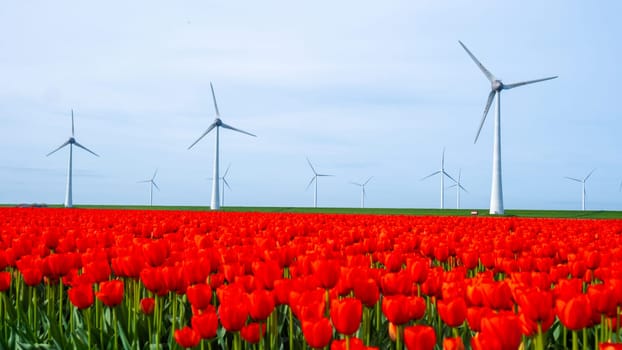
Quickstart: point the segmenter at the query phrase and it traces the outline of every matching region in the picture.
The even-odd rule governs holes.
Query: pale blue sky
[[[208,85],[213,81],[223,122],[259,135],[253,138],[225,130],[221,131],[221,169],[231,163],[226,205],[312,206],[313,192],[304,190],[312,175],[304,157],[308,156],[319,171],[337,176],[319,179],[319,206],[358,207],[360,189],[348,183],[374,176],[368,185],[366,205],[373,207],[439,207],[439,179],[419,180],[439,168],[442,147],[446,146],[446,170],[455,177],[461,167],[464,186],[471,192],[462,196],[463,207],[487,208],[490,192],[492,141],[492,112],[476,145],[473,141],[490,85],[457,42],[461,39],[492,73],[509,83],[559,74],[558,79],[508,91],[502,94],[502,148],[504,197],[506,209],[580,209],[580,185],[562,177],[582,177],[596,167],[587,187],[587,209],[622,209],[622,172],[618,83],[622,75],[620,41],[622,4],[618,1],[429,1],[260,1],[110,1],[98,3],[77,1],[4,2],[0,4],[0,147],[0,203],[33,202],[60,203],[64,200],[67,150],[44,156],[70,137],[70,108],[75,110],[77,140],[102,156],[98,159],[78,149],[74,154],[74,204],[142,204],[148,202],[148,185],[136,184],[160,168],[156,181],[163,191],[154,193],[155,204],[182,205],[209,205],[214,136],[210,134],[189,152],[186,148],[207,128],[215,116]],[[446,191],[446,207],[455,207],[455,190]]]

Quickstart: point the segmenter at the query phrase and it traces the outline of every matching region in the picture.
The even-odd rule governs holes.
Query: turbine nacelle
[[[504,89],[504,85],[501,80],[496,80],[496,79],[492,81],[491,85],[491,89],[498,92]]]
[[[76,142],[75,138],[74,137],[70,137],[67,142],[70,144],[75,144]]]

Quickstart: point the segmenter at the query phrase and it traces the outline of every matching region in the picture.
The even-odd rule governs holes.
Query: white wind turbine
[[[444,180],[445,176],[446,176],[456,183],[456,180],[452,177],[445,171],[444,166],[445,148],[443,148],[442,156],[441,161],[441,166],[440,170],[437,171],[429,175],[428,175],[421,179],[422,181],[430,177],[440,174],[441,181],[440,182],[440,190],[441,188],[440,197],[440,208],[444,210],[444,191],[445,187],[444,184]]]
[[[578,182],[582,184],[582,209],[584,212],[585,208],[585,203],[586,191],[585,186],[586,182],[595,170],[594,168],[587,176],[582,179],[580,179],[569,177],[565,177],[565,178],[573,181]]]
[[[461,181],[461,169],[459,169],[458,179],[456,183],[455,184],[448,187],[449,188],[457,187],[456,188],[456,195],[457,197],[456,202],[457,200],[456,208],[459,209],[460,209],[460,192],[463,191],[467,193],[469,192],[462,186]]]
[[[501,106],[500,99],[501,91],[515,88],[521,86],[557,78],[557,76],[508,84],[503,83],[487,70],[467,48],[460,40],[460,44],[491,83],[491,88],[479,127],[475,139],[476,143],[493,100],[496,96],[496,102],[494,126],[493,161],[492,172],[492,184],[490,204],[490,214],[504,214],[502,187],[501,156],[500,107]]]
[[[153,204],[153,190],[154,186],[159,192],[160,190],[158,186],[155,182],[154,180],[157,174],[158,170],[159,169],[156,169],[152,177],[152,178],[146,180],[140,181],[137,182],[140,183],[149,183],[150,185],[150,192],[149,190],[150,196],[150,206],[154,205]]]
[[[220,207],[219,184],[219,131],[220,127],[242,133],[251,136],[256,137],[256,135],[250,133],[233,127],[222,122],[220,118],[219,112],[212,83],[210,81],[210,86],[213,98],[214,106],[216,113],[216,117],[214,121],[200,137],[192,144],[187,148],[190,149],[209,133],[212,129],[216,128],[215,151],[214,164],[212,182],[212,193],[210,206],[212,210],[218,210]]]
[[[317,197],[318,181],[318,177],[327,177],[332,176],[334,175],[325,174],[321,174],[317,173],[315,169],[308,158],[307,157],[307,161],[310,167],[314,174],[306,189],[308,189],[315,181],[314,196],[314,208],[317,208]]]
[[[98,157],[100,156],[88,149],[76,141],[75,137],[74,126],[74,122],[73,109],[71,110],[72,132],[71,137],[67,141],[51,152],[45,156],[49,156],[54,153],[66,146],[69,145],[69,156],[67,176],[66,193],[64,207],[69,208],[73,206],[72,197],[72,161],[73,147],[74,145]]]
[[[365,200],[366,194],[365,187],[367,184],[372,178],[373,177],[369,177],[364,183],[350,182],[352,184],[360,187],[361,189],[361,208],[364,208],[365,206]]]

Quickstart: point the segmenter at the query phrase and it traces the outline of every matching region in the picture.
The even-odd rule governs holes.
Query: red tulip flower
[[[452,338],[445,338],[443,341],[443,350],[465,350],[464,344],[461,337],[454,337]]]
[[[192,328],[198,332],[202,339],[210,339],[216,337],[218,328],[218,315],[214,312],[205,312],[205,313],[192,316],[191,320],[191,324]]]
[[[333,328],[328,318],[323,318],[323,317],[318,320],[314,321],[302,321],[302,331],[306,341],[308,345],[312,348],[323,348],[329,344],[333,334]]]
[[[274,300],[273,293],[266,290],[256,290],[249,294],[248,295],[248,307],[249,313],[252,318],[257,321],[263,321],[267,319],[275,308],[275,304]]]
[[[155,306],[155,302],[154,298],[144,298],[140,300],[140,307],[142,312],[147,315],[151,315],[153,313]]]
[[[426,325],[416,325],[414,326],[406,327],[404,330],[404,342],[408,350],[433,350],[436,344],[436,334],[435,329],[431,327]]]
[[[246,325],[241,329],[240,334],[242,338],[247,342],[251,344],[257,344],[261,339],[264,335],[266,331],[266,325],[261,323],[253,322]]]
[[[518,317],[514,313],[507,311],[509,312],[501,312],[483,317],[481,321],[481,334],[486,334],[495,337],[501,345],[502,350],[518,349],[522,339],[521,340],[522,335]]]
[[[314,274],[318,279],[322,288],[327,289],[331,289],[336,286],[340,276],[341,271],[341,267],[339,261],[335,260],[321,259],[315,261],[312,263]]]
[[[467,306],[465,301],[462,297],[458,297],[450,300],[438,300],[437,305],[438,311],[441,318],[449,327],[458,327],[463,324],[466,318],[467,314]]]
[[[12,273],[3,271],[4,272],[0,272],[0,292],[4,292],[8,290],[10,288],[11,282],[11,274]]]
[[[175,341],[182,347],[186,348],[190,348],[194,347],[198,345],[201,339],[199,334],[193,329],[187,326],[181,329],[175,330],[174,335]]]
[[[380,295],[378,286],[375,280],[371,278],[361,278],[353,280],[353,288],[355,297],[360,300],[366,307],[370,308],[374,306],[378,301]]]
[[[93,289],[91,284],[79,284],[69,289],[68,294],[70,300],[73,305],[79,309],[84,309],[89,307],[93,304],[94,300],[94,296]]]
[[[186,293],[188,300],[193,307],[197,309],[202,310],[206,308],[211,305],[212,297],[212,290],[210,286],[204,283],[196,284],[187,288]]]
[[[246,303],[240,302],[235,302],[233,299],[229,302],[223,302],[219,307],[218,312],[222,326],[228,331],[233,332],[240,331],[246,323],[248,316],[248,311]]]
[[[109,307],[114,307],[118,305],[122,302],[124,294],[124,284],[123,280],[111,280],[113,281],[101,282],[99,286],[99,290],[96,294],[97,298],[105,305]]]
[[[557,316],[562,324],[567,328],[574,331],[580,330],[587,327],[591,324],[591,320],[592,310],[589,299],[587,295],[581,294],[565,302],[561,300],[557,300],[556,305]]]
[[[401,294],[399,295],[387,296],[382,299],[382,311],[386,318],[392,323],[399,326],[407,323],[412,320],[416,320],[422,318],[425,313],[425,309],[426,307],[424,299],[420,297],[407,297]]]
[[[331,305],[330,313],[331,319],[336,330],[340,333],[346,335],[352,335],[357,331],[360,325],[362,317],[362,304],[360,300],[353,298],[345,298],[341,300],[334,300]]]

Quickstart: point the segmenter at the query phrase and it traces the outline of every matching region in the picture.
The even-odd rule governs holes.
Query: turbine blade
[[[504,84],[503,87],[504,90],[508,90],[517,87],[525,85],[531,84],[548,80],[551,80],[556,78],[559,76],[553,76],[551,77],[550,77],[539,79],[509,84]]]
[[[46,157],[51,155],[52,154],[56,152],[70,143],[71,142],[67,141],[61,145],[57,148],[50,152],[51,153],[46,154]]]
[[[314,168],[312,164],[308,158],[306,158],[309,165],[315,175],[317,175],[317,173]]]
[[[452,177],[447,172],[443,171],[443,174],[456,183],[458,183],[458,181],[457,181]]]
[[[447,189],[450,189],[456,187],[456,184],[452,185],[449,186],[445,188]]]
[[[584,179],[583,181],[587,181],[587,180],[593,173],[596,169],[593,169]]]
[[[74,135],[74,120],[73,109],[71,109],[72,126],[72,138]]]
[[[204,137],[213,129],[216,127],[216,123],[214,121],[208,128],[195,142],[188,147],[188,149],[190,149],[196,144]]]
[[[230,163],[227,167],[225,172],[222,177],[223,179],[224,180],[227,175],[231,165]]]
[[[325,177],[331,177],[336,175],[328,174],[316,174],[316,176]]]
[[[367,179],[368,180],[364,182],[363,185],[364,187],[373,177],[374,176],[370,177]]]
[[[491,90],[488,97],[487,101],[479,127],[475,138],[474,143],[476,143],[480,134],[491,105],[492,105],[493,99],[495,95],[495,91]]]
[[[152,181],[150,180],[144,180],[140,181],[137,181],[137,183],[148,183]]]
[[[253,134],[239,129],[233,127],[224,123],[221,123],[221,127],[235,131],[251,136],[255,137],[257,136]]]
[[[81,148],[86,151],[98,157],[99,157],[99,155],[92,151],[87,148],[76,141],[74,143],[77,147]]]
[[[213,87],[212,82],[210,82],[210,86],[213,99],[214,106],[215,108],[216,114],[219,118],[219,110],[217,104],[215,95]]]
[[[445,151],[445,147],[443,147],[442,156],[442,167],[440,168],[444,169],[444,165]]]
[[[436,175],[440,173],[441,173],[441,171],[437,171],[433,173],[422,178],[421,181],[422,181],[428,178]]]
[[[581,183],[584,181],[575,178],[569,177],[564,177],[564,178],[574,181]]]
[[[357,186],[364,186],[362,184],[355,182],[350,181],[349,183]]]
[[[153,181],[155,178],[157,174],[158,170],[159,169],[156,169],[151,179]]]
[[[483,65],[470,51],[460,40],[459,42],[460,44],[472,59],[484,74],[492,84],[495,79],[494,75],[489,72]]]
[[[159,192],[160,190],[160,189],[157,184],[153,181],[150,181]]]
[[[316,179],[317,175],[314,175],[309,183],[305,189],[305,190],[309,190],[308,189],[311,185]]]
[[[469,193],[469,191],[461,185],[459,185],[459,188],[463,190],[467,193]]]
[[[223,177],[223,182],[230,191],[231,189],[231,188],[226,179]]]

